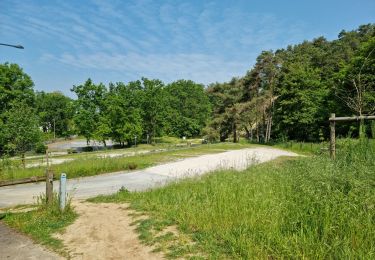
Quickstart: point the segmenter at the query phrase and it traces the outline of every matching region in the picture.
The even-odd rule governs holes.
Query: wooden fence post
[[[53,177],[54,179],[53,173],[49,168],[49,156],[48,154],[49,152],[47,148],[46,153],[46,180],[45,178],[46,184],[46,202],[49,206],[50,205],[53,203]]]
[[[331,114],[330,123],[330,157],[333,159],[335,159],[336,152],[336,148],[335,131],[335,113],[333,113]]]
[[[50,171],[47,167],[46,174],[46,201],[48,205],[51,205],[53,202],[53,181],[54,175],[52,171]]]

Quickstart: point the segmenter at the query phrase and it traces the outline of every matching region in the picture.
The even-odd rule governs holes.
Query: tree
[[[168,104],[168,108],[167,133],[180,137],[185,136],[190,137],[199,135],[206,124],[209,117],[210,109],[210,103],[203,85],[195,83],[189,80],[180,80],[167,85],[165,89],[165,92],[167,96]]]
[[[140,137],[142,136],[142,113],[141,109],[142,101],[142,87],[140,81],[131,82],[127,85],[123,84],[125,83],[110,84],[109,91],[105,104],[105,112],[102,116],[108,121],[111,139],[117,142],[124,146],[125,142],[130,145],[135,136]]]
[[[47,93],[43,92],[36,92],[36,105],[41,126],[44,132],[48,132],[53,133],[58,136],[68,136],[72,130],[69,127],[74,114],[73,101],[69,98],[65,96],[60,92],[55,92]]]
[[[211,84],[207,89],[207,94],[213,107],[212,117],[214,117],[209,124],[210,127],[218,132],[220,136],[220,141],[224,141],[232,132],[233,138],[233,143],[238,141],[237,135],[238,131],[239,117],[240,110],[236,104],[240,102],[243,98],[243,91],[242,86],[237,78],[233,78],[229,83],[219,83]]]
[[[143,94],[142,101],[142,116],[144,135],[148,135],[151,141],[156,136],[162,134],[166,123],[166,110],[167,106],[166,101],[166,97],[164,94],[164,84],[159,80],[150,80],[146,78],[142,78],[142,90]]]
[[[34,109],[30,107],[23,102],[15,102],[7,112],[5,112],[5,124],[4,135],[6,142],[6,147],[7,152],[17,154],[21,156],[23,164],[25,168],[25,153],[33,148],[35,144],[40,141],[41,133],[38,126],[38,120],[35,113]]]
[[[338,90],[338,94],[347,106],[348,107],[359,116],[366,114],[371,114],[375,112],[375,36],[370,38],[368,42],[364,42],[352,60],[340,71],[343,87]],[[360,120],[359,136],[363,137],[365,132],[364,127],[364,120]]]
[[[23,102],[32,107],[33,107],[35,101],[35,97],[33,89],[34,84],[29,75],[23,72],[23,70],[16,64],[12,64],[7,63],[3,64],[0,64],[0,115],[11,108],[11,104],[14,102]]]
[[[78,131],[78,134],[82,135],[86,138],[87,144],[94,138],[94,134],[97,128],[100,121],[100,115],[103,109],[104,104],[104,100],[106,96],[107,91],[104,85],[100,83],[101,84],[96,85],[89,79],[82,85],[74,86],[71,90],[76,94],[78,98],[75,102],[75,110],[74,121]]]

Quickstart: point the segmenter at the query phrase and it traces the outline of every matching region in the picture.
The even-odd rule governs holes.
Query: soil
[[[132,259],[136,260],[145,259],[163,259],[163,254],[152,252],[153,248],[145,245],[141,243],[135,230],[136,225],[132,225],[134,218],[129,215],[135,212],[128,209],[128,204],[100,203],[92,203],[81,201],[76,201],[72,203],[79,215],[78,219],[71,225],[67,227],[63,234],[56,235],[56,238],[61,239],[72,260],[73,259],[85,259],[89,260],[98,259]]]

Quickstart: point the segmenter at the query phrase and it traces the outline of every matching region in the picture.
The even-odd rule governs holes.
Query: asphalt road
[[[35,260],[39,259],[48,260],[52,260],[63,259],[62,257],[33,242],[30,238],[20,234],[16,231],[7,226],[0,221],[0,260],[6,259],[13,260],[26,260],[24,259]]]
[[[130,172],[119,172],[69,180],[69,173],[67,173],[68,179],[67,190],[69,195],[74,199],[84,199],[103,194],[111,194],[117,192],[122,186],[130,191],[142,191],[164,185],[182,178],[190,177],[200,175],[219,169],[226,169],[230,168],[240,170],[245,169],[253,164],[268,161],[276,158],[280,156],[297,156],[297,154],[277,149],[267,148],[252,148],[229,151],[217,154],[210,154],[181,160],[148,168],[143,170]],[[0,188],[0,208],[10,207],[20,204],[27,204],[35,202],[37,196],[45,192],[45,182],[40,183],[26,184],[3,187]],[[54,190],[58,192],[58,182],[54,181]]]

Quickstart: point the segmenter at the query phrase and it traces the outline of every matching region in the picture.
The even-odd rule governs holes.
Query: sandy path
[[[135,220],[130,216],[127,215],[133,211],[127,209],[128,204],[101,203],[97,204],[79,201],[75,201],[73,205],[79,216],[77,220],[71,225],[67,227],[66,231],[62,234],[56,235],[56,237],[62,240],[72,259],[85,259],[89,260],[100,259],[132,259],[136,260],[145,259],[164,259],[160,253],[153,253],[151,247],[141,244],[135,231],[136,225],[130,225]]]

